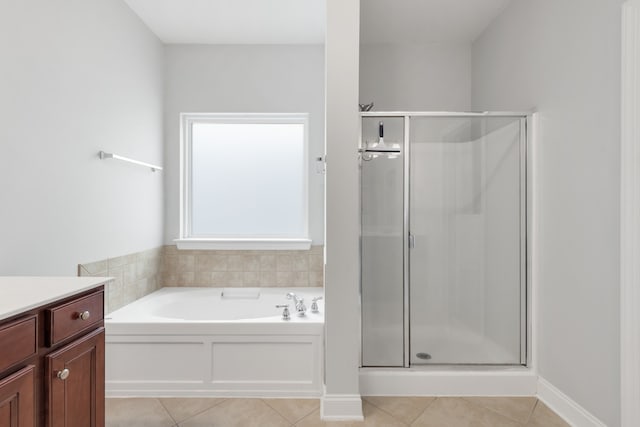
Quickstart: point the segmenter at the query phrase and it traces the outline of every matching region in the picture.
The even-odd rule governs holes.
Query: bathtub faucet
[[[299,297],[294,293],[293,292],[289,292],[288,294],[287,292],[287,299],[290,299],[294,301],[295,305],[296,312],[298,316],[305,316],[306,312],[306,307],[304,304],[304,299]]]

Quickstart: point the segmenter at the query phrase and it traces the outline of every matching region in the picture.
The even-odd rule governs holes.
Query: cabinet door
[[[31,365],[0,381],[0,426],[7,427],[35,427],[35,396],[34,391],[35,367]]]
[[[45,385],[47,392],[47,427],[104,427],[104,327],[93,332],[46,356],[46,380]]]

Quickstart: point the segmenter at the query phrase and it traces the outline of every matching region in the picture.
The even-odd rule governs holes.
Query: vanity
[[[0,277],[0,427],[37,427],[104,426],[104,286],[111,279],[91,277]]]

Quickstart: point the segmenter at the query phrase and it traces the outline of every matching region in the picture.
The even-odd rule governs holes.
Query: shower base
[[[452,365],[460,364],[479,365],[510,365],[514,366],[521,365],[519,353],[510,352],[488,337],[463,328],[449,328],[445,331],[441,328],[436,329],[416,328],[412,330],[411,353],[411,365],[441,365],[445,364]],[[427,359],[419,357],[418,353],[427,354],[431,357]]]
[[[529,368],[524,367],[456,366],[415,366],[411,368],[360,368],[360,391],[362,395],[369,396],[536,396],[538,376]]]

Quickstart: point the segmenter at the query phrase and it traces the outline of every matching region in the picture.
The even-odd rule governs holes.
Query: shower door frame
[[[404,366],[396,369],[421,368],[432,366],[516,366],[529,367],[532,363],[532,324],[531,319],[532,307],[532,298],[530,286],[530,278],[531,253],[528,235],[531,229],[530,217],[531,219],[529,153],[530,129],[533,112],[502,111],[468,112],[427,111],[423,112],[409,111],[376,111],[374,112],[360,112],[360,152],[365,148],[362,139],[362,118],[403,118],[403,299],[404,311],[403,316]],[[411,165],[410,128],[412,117],[480,118],[491,117],[519,118],[521,126],[519,147],[520,153],[520,288],[521,295],[520,302],[520,328],[521,332],[520,347],[520,364],[454,364],[410,365],[410,252],[412,244],[410,237],[410,180]],[[362,297],[362,281],[359,289]]]

